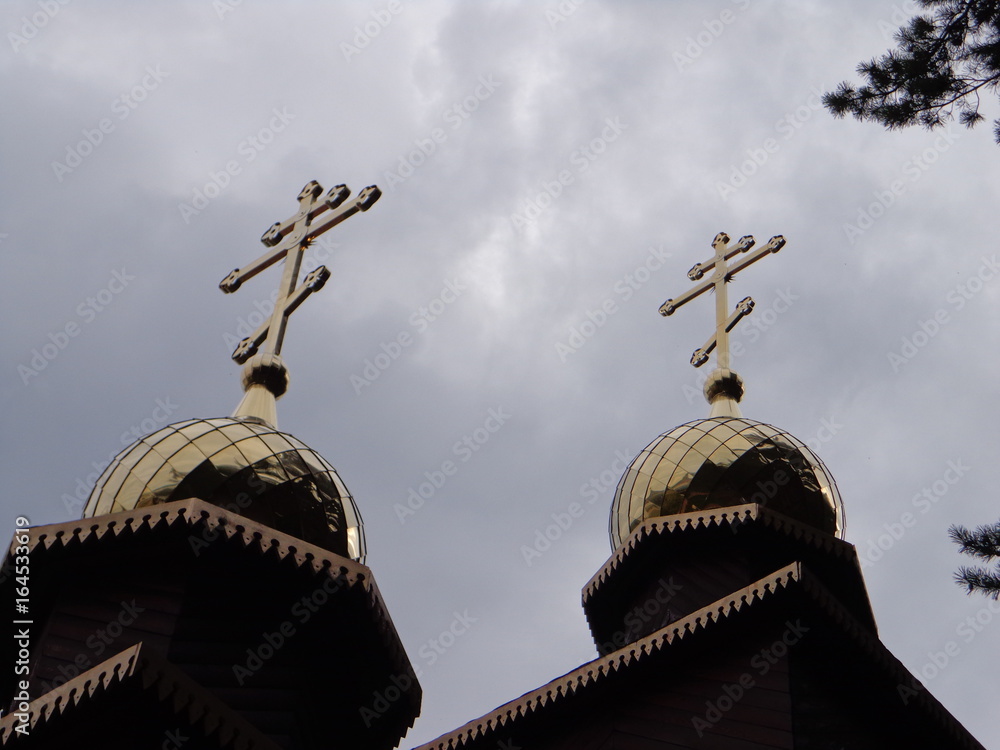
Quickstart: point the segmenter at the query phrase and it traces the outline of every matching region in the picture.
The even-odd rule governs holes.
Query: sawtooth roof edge
[[[854,545],[757,504],[745,504],[709,510],[678,514],[648,519],[636,527],[622,544],[584,586],[582,594],[585,603],[614,572],[639,544],[643,538],[685,532],[691,529],[704,528],[736,527],[743,524],[759,522],[767,527],[797,539],[804,540],[815,548],[832,553],[839,557],[850,558],[854,553]]]
[[[238,537],[247,549],[255,549],[263,554],[272,553],[280,560],[290,559],[299,568],[310,566],[316,574],[325,571],[332,576],[345,576],[349,585],[361,584],[367,590],[372,589],[373,577],[367,566],[287,534],[275,530],[220,507],[195,498],[182,500],[91,518],[26,528],[20,531],[29,535],[29,554],[41,546],[46,550],[59,546],[69,549],[74,545],[102,539],[109,534],[118,537],[150,531],[164,525],[170,527],[182,524],[190,526],[202,523],[215,535],[203,540],[210,545],[222,535],[229,539]],[[8,568],[16,543],[12,541],[3,567]]]
[[[144,652],[141,642],[125,649],[29,703],[29,730],[63,720],[83,704],[102,699],[114,685],[138,681],[142,691],[155,690],[155,700],[167,705],[177,714],[183,713],[190,724],[201,729],[206,737],[217,739],[220,748],[238,750],[281,750],[278,746],[227,705],[181,671],[153,653]],[[15,743],[22,736],[14,728],[20,723],[15,713],[0,718],[0,747]]]
[[[629,665],[648,658],[687,637],[710,628],[740,611],[772,597],[781,589],[799,588],[880,667],[901,685],[905,683],[913,686],[916,694],[912,697],[957,741],[961,741],[961,750],[986,750],[923,686],[885,646],[880,640],[865,629],[801,563],[794,562],[643,638],[607,655],[593,660],[517,698],[413,750],[458,750],[469,742],[534,713],[537,709],[575,694]]]

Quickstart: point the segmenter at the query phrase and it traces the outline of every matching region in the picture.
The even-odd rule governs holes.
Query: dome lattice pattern
[[[843,537],[844,519],[842,500],[832,476],[823,463],[806,445],[788,433],[766,424],[741,418],[716,417],[687,423],[661,435],[634,459],[618,484],[611,511],[610,530],[612,546],[616,550],[635,527],[650,518],[750,503],[756,503],[834,535]]]
[[[298,439],[251,418],[191,419],[171,425],[142,438],[114,458],[99,478],[85,508],[84,517],[127,511],[191,497],[196,497],[336,553],[363,562],[366,551],[361,517],[349,492],[332,465]]]

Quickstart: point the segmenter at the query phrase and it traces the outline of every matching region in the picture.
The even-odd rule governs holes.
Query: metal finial
[[[345,184],[333,188],[320,200],[323,188],[317,181],[311,181],[304,186],[298,197],[299,209],[291,218],[271,226],[261,237],[261,242],[271,249],[245,267],[232,271],[219,285],[224,293],[234,293],[243,283],[283,258],[284,268],[273,313],[254,333],[240,341],[232,355],[235,361],[245,365],[243,376],[244,397],[233,416],[257,418],[275,426],[277,414],[273,402],[287,389],[288,375],[280,356],[288,318],[312,292],[320,290],[331,275],[325,265],[315,269],[297,286],[302,259],[306,248],[319,236],[356,213],[368,210],[381,196],[381,190],[375,185],[365,187],[356,198],[349,202],[350,190]]]
[[[675,299],[669,299],[658,309],[662,316],[669,316],[677,309],[710,289],[714,289],[716,296],[716,329],[705,345],[693,353],[690,363],[697,368],[706,363],[711,353],[715,350],[717,367],[706,384],[706,398],[712,406],[712,416],[739,416],[738,403],[742,396],[742,380],[730,369],[729,333],[741,319],[752,312],[755,303],[750,296],[740,301],[733,312],[729,314],[726,284],[739,272],[770,253],[777,253],[785,244],[785,239],[780,235],[772,237],[767,244],[729,266],[727,261],[739,254],[748,252],[756,242],[750,234],[741,238],[730,247],[730,236],[721,231],[712,242],[716,254],[709,260],[694,266],[687,274],[692,281],[698,281],[710,270],[714,269],[712,276]]]

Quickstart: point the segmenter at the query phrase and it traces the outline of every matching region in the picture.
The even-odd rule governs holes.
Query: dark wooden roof
[[[409,671],[409,662],[387,609],[370,569],[362,564],[278,531],[196,498],[85,519],[24,529],[29,538],[29,554],[49,556],[64,551],[71,551],[107,538],[120,539],[139,538],[152,532],[181,527],[204,529],[200,537],[207,544],[215,544],[227,540],[238,542],[246,549],[300,569],[305,569],[337,579],[348,588],[363,590],[381,631],[385,634],[387,645],[401,662],[400,672]],[[12,565],[14,542],[12,541],[0,572],[0,585],[9,578]]]
[[[747,585],[772,571],[796,561],[804,564],[858,620],[877,636],[877,626],[854,545],[755,504],[649,519],[635,528],[626,540],[583,588],[582,605],[599,651],[608,652],[715,601],[728,592]],[[675,589],[667,606],[661,607],[660,618],[648,618],[639,630],[629,624],[630,613],[650,602],[651,587],[663,586],[665,581]]]
[[[0,719],[0,747],[57,746],[60,737],[79,746],[86,736],[80,733],[80,723],[94,718],[95,708],[110,708],[112,712],[120,708],[121,699],[116,690],[123,688],[154,712],[132,705],[129,711],[119,711],[116,720],[104,723],[100,738],[91,737],[93,745],[107,748],[132,747],[135,739],[132,733],[140,722],[142,735],[163,734],[178,727],[197,736],[197,746],[237,750],[282,750],[225,704],[166,661],[137,644],[121,652],[30,703],[30,731],[26,734],[15,732],[19,717],[9,714]],[[163,722],[162,709],[177,720]]]
[[[291,561],[298,567],[310,566],[317,572],[325,569],[346,576],[350,585],[359,585],[375,591],[369,567],[293,537],[196,498],[189,499],[117,513],[25,529],[29,537],[29,550],[65,549],[104,538],[137,535],[158,528],[185,525],[189,527],[200,525],[227,538],[241,540],[246,548],[262,553],[271,553],[279,559]],[[215,541],[206,537],[206,545]]]
[[[862,625],[799,563],[793,563],[650,635],[606,656],[594,660],[416,749],[421,750],[457,750],[468,747],[482,747],[514,737],[527,744],[532,730],[527,725],[537,726],[548,715],[561,716],[570,730],[567,704],[632,670],[688,647],[689,655],[712,651],[716,630],[727,621],[734,621],[743,613],[762,612],[779,603],[782,593],[794,594],[835,631],[839,641],[855,655],[851,663],[859,691],[876,690],[864,674],[879,676],[879,685],[915,685],[919,688],[909,701],[925,727],[949,738],[951,750],[985,750],[884,646],[866,627]],[[895,689],[889,689],[882,699],[899,702]],[[781,619],[787,616],[787,607],[779,606],[773,610]],[[663,672],[662,681],[670,681],[670,672]]]
[[[394,747],[420,712],[421,688],[371,572],[366,566],[194,498],[110,515],[28,529],[32,576],[32,615],[31,696],[38,696],[66,678],[78,679],[74,656],[86,656],[79,669],[90,668],[97,659],[142,641],[146,655],[156,652],[280,745],[295,741],[292,737],[309,737],[310,746],[325,746],[335,739],[364,738],[373,747]],[[88,643],[93,633],[119,614],[118,602],[138,600],[140,612],[100,655]],[[237,674],[234,668],[259,653],[264,638],[289,625],[288,646],[275,650],[260,667]],[[359,713],[360,708],[373,705],[373,693],[401,685],[398,696],[384,711]],[[0,677],[0,705],[6,705],[15,691],[11,669]],[[13,587],[9,553],[0,574],[0,599]],[[309,598],[309,610],[298,606]]]
[[[584,603],[588,600],[613,577],[626,559],[646,538],[672,535],[695,529],[724,528],[735,530],[747,523],[757,523],[804,542],[818,550],[845,561],[852,561],[856,559],[853,545],[821,531],[757,504],[746,504],[711,510],[672,515],[663,517],[648,519],[634,529],[626,540],[612,555],[583,588]]]

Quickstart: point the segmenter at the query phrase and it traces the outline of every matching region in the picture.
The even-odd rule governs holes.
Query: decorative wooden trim
[[[881,641],[860,624],[813,575],[799,563],[793,563],[619,650],[594,660],[536,689],[453,731],[415,749],[420,750],[458,750],[473,741],[526,718],[548,705],[563,700],[605,680],[611,675],[662,652],[702,631],[709,631],[719,623],[748,608],[764,606],[765,600],[770,600],[781,590],[800,589],[827,620],[834,625],[879,668],[899,684],[919,684],[908,670],[888,650]],[[961,750],[985,750],[922,685],[912,701],[951,735]]]
[[[672,515],[648,519],[634,529],[627,538],[583,588],[583,601],[587,602],[607,581],[645,538],[682,534],[698,529],[726,529],[730,534],[734,528],[748,523],[761,525],[843,559],[856,559],[854,545],[757,504],[746,504],[703,511]]]
[[[133,685],[152,700],[168,706],[192,726],[200,728],[206,738],[216,739],[219,747],[237,750],[281,750],[278,746],[225,704],[175,667],[154,654],[144,652],[141,642],[122,651],[33,701],[29,705],[29,725],[32,732],[38,727],[62,720],[72,721],[71,715],[76,709],[104,698],[112,687]],[[19,722],[12,713],[0,719],[0,745],[14,745],[22,736],[14,730]]]

